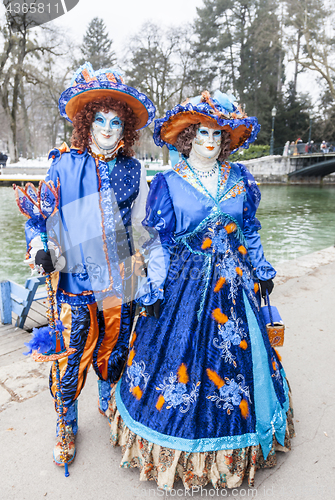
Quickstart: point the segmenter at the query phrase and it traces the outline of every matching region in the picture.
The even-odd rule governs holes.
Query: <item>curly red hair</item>
[[[102,111],[107,113],[112,110],[115,111],[124,123],[124,128],[123,137],[124,145],[121,151],[125,155],[130,157],[134,155],[132,147],[139,138],[139,134],[136,128],[138,125],[138,119],[130,107],[124,102],[115,100],[111,97],[104,97],[104,98],[87,103],[75,116],[73,119],[73,127],[74,127],[71,139],[72,146],[83,151],[89,146],[89,138],[91,127],[97,112]]]

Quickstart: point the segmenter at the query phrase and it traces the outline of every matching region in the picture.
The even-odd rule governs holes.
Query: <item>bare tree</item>
[[[59,41],[56,30],[50,25],[40,27],[30,31],[29,21],[24,14],[11,14],[7,12],[7,17],[0,27],[0,32],[3,42],[3,49],[0,55],[0,97],[3,110],[9,125],[8,130],[8,146],[11,162],[18,162],[17,133],[17,122],[19,106],[23,107],[24,120],[27,120],[27,112],[24,94],[24,82],[36,84],[42,79],[40,70],[36,67],[36,63],[41,64],[40,58],[47,54],[60,55],[59,46]],[[47,34],[43,37],[41,33]]]
[[[318,73],[320,77],[324,80],[329,90],[332,99],[335,100],[335,58],[334,54],[335,42],[334,32],[333,28],[335,19],[334,13],[330,10],[326,8],[325,0],[301,0],[298,2],[290,0],[288,2],[291,24],[296,30],[296,43],[290,42],[291,57],[296,62],[295,79],[295,83],[298,72],[298,66]]]
[[[164,116],[166,110],[185,99],[185,93],[190,88],[188,75],[191,67],[190,32],[190,27],[168,29],[163,30],[161,26],[151,23],[146,23],[141,29],[139,33],[132,38],[129,47],[126,67],[127,83],[134,86],[146,94],[156,106],[158,118]],[[167,163],[168,153],[165,147],[163,153],[163,161]]]

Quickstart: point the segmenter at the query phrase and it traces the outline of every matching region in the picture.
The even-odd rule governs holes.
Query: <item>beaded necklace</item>
[[[194,167],[193,167],[197,175],[201,178],[206,178],[211,177],[215,175],[218,169],[218,164],[216,163],[212,169],[207,171],[202,171]]]
[[[183,155],[183,159],[190,170],[196,179],[197,181],[208,195],[216,204],[217,200],[221,181],[221,170],[219,162],[217,161],[215,166],[214,169],[218,168],[218,177],[216,194],[215,199],[210,193],[202,182],[194,168],[188,163],[187,158]],[[214,173],[210,174],[213,175],[213,174]]]

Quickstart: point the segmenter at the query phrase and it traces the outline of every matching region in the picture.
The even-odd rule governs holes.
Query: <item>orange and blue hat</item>
[[[90,62],[85,62],[74,74],[69,87],[61,95],[59,101],[59,108],[61,116],[71,122],[76,114],[83,109],[86,104],[92,101],[101,99],[105,97],[111,97],[119,101],[125,102],[131,108],[138,120],[137,130],[145,127],[151,123],[155,115],[155,107],[151,100],[144,94],[132,87],[125,84],[121,75],[120,71],[114,68],[105,68],[95,71]]]
[[[161,147],[165,145],[171,150],[175,149],[174,145],[180,133],[190,125],[199,123],[210,128],[214,128],[224,130],[228,132],[231,140],[230,145],[230,149],[232,153],[241,147],[248,148],[250,143],[254,142],[260,129],[260,126],[256,117],[248,117],[241,107],[234,104],[235,100],[234,96],[229,94],[225,94],[218,90],[216,90],[212,98],[208,91],[204,91],[201,95],[188,99],[183,103],[176,106],[171,110],[166,112],[165,117],[155,120],[155,128],[153,137],[156,144]]]

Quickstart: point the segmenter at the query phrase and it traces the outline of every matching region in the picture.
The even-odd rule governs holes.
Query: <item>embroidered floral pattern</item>
[[[226,230],[223,228],[217,231],[214,235],[212,239],[212,245],[215,250],[221,253],[226,253],[229,247],[228,235]]]
[[[69,269],[70,274],[71,273],[74,278],[78,278],[81,281],[86,281],[89,277],[85,266],[81,263],[80,263],[70,268]]]
[[[169,377],[164,379],[162,384],[155,388],[157,391],[161,391],[165,401],[167,404],[166,409],[175,408],[180,405],[184,405],[179,408],[182,413],[186,413],[189,409],[191,404],[195,402],[199,394],[200,381],[197,382],[197,384],[192,384],[192,390],[188,395],[187,390],[187,384],[183,383],[177,381],[177,375],[175,375],[171,372]]]
[[[237,195],[244,194],[246,191],[245,185],[243,179],[241,179],[238,183],[233,186],[228,192],[226,192],[220,200],[220,202],[224,201],[232,197],[235,198]]]
[[[218,328],[218,333],[221,339],[214,338],[213,342],[214,346],[221,350],[221,357],[227,362],[235,367],[237,366],[235,361],[236,357],[231,354],[230,349],[232,345],[236,346],[240,345],[242,340],[246,335],[245,331],[241,326],[243,323],[242,319],[237,317],[236,312],[232,306],[231,311],[231,316],[225,324],[220,324]]]
[[[225,384],[216,391],[213,395],[207,396],[208,399],[214,402],[218,408],[222,408],[223,410],[227,410],[227,413],[229,416],[234,409],[234,407],[239,406],[242,400],[243,396],[251,402],[250,395],[249,387],[245,385],[245,380],[242,374],[238,374],[236,378],[237,378],[237,382],[233,379],[225,378]]]
[[[69,269],[69,272],[75,277],[82,281],[84,281],[90,278],[96,280],[101,283],[103,282],[102,273],[102,267],[98,264],[94,262],[90,256],[87,256],[85,264],[79,263]]]
[[[136,387],[138,387],[144,383],[143,389],[145,389],[149,380],[150,376],[145,371],[146,367],[144,361],[142,360],[138,363],[133,360],[131,366],[128,366],[126,373],[127,377],[127,381],[129,382],[130,388],[130,392]]]

